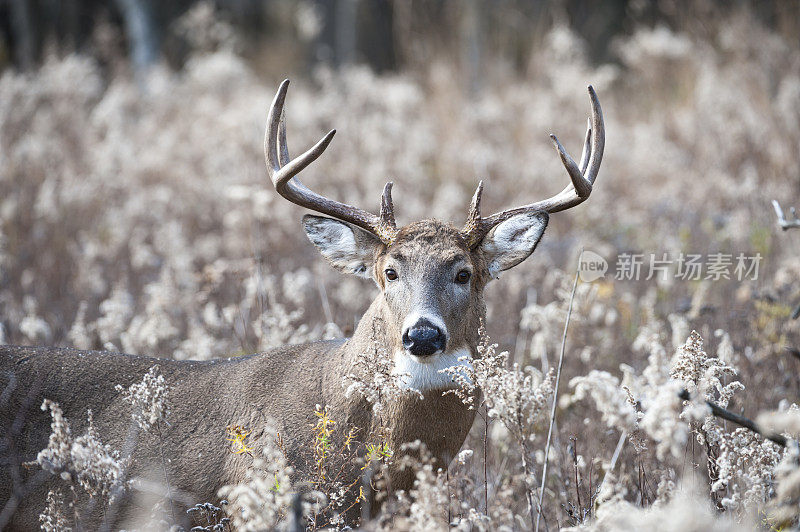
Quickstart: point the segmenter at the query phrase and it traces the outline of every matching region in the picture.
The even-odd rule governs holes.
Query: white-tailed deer
[[[225,427],[236,422],[251,428],[250,445],[257,450],[265,418],[276,419],[289,457],[308,442],[315,405],[327,405],[333,419],[368,434],[379,428],[370,404],[358,394],[346,395],[342,376],[348,374],[358,357],[373,351],[376,344],[393,359],[394,371],[404,374],[404,386],[422,391],[423,398],[411,393],[386,405],[382,415],[391,448],[418,439],[425,443],[441,467],[446,467],[463,443],[475,416],[455,395],[442,393],[455,385],[440,369],[466,363],[464,355],[477,356],[478,329],[485,314],[483,291],[489,281],[526,259],[535,249],[548,223],[548,215],[578,205],[589,197],[601,163],[604,146],[604,127],[600,104],[590,86],[591,116],[580,162],[576,164],[553,135],[553,141],[572,183],[552,198],[481,217],[482,182],[477,188],[463,229],[431,218],[396,228],[389,182],[384,189],[378,215],[323,197],[300,183],[295,176],[323,153],[334,135],[334,130],[301,156],[291,159],[287,146],[283,110],[289,80],[282,82],[268,113],[265,146],[267,168],[276,191],[289,201],[327,216],[305,215],[302,222],[307,236],[336,269],[374,280],[380,290],[350,339],[288,346],[249,356],[197,362],[52,348],[0,346],[0,428],[3,432],[0,478],[0,507],[14,529],[35,529],[49,489],[63,480],[40,470],[20,467],[48,445],[51,417],[39,408],[45,398],[58,403],[76,433],[85,429],[88,408],[102,442],[122,450],[129,438],[131,409],[115,386],[130,387],[157,363],[171,390],[170,426],[162,432],[163,439],[139,438],[127,474],[162,481],[160,466],[162,453],[173,492],[187,494],[197,502],[216,500],[219,487],[243,481],[248,461],[230,452],[225,443]],[[391,466],[388,475],[393,490],[411,488],[412,476]],[[96,511],[85,526],[96,529],[103,515]],[[118,519],[137,510],[129,498]]]

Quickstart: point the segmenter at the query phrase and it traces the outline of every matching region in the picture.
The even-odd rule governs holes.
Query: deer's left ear
[[[376,249],[382,244],[376,237],[350,224],[331,218],[306,214],[303,218],[303,224],[306,235],[322,254],[337,270],[372,279],[372,267]]]
[[[519,264],[532,254],[541,238],[550,219],[546,212],[535,212],[519,214],[510,218],[494,227],[484,238],[480,246],[485,256],[491,278],[499,277],[500,272],[511,268]]]

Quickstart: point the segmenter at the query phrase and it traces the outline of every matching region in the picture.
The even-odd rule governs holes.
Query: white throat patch
[[[449,353],[440,353],[424,358],[417,357],[404,350],[395,352],[393,374],[405,374],[402,379],[405,388],[418,390],[423,393],[433,390],[457,388],[457,385],[449,375],[440,371],[452,367],[462,367],[471,368],[471,353],[466,347]],[[470,358],[467,360],[458,360],[466,356]]]

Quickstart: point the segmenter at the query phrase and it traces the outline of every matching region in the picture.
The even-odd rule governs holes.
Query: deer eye
[[[396,271],[391,268],[389,268],[384,271],[385,276],[388,281],[394,281],[398,279],[398,275]]]
[[[456,282],[460,284],[467,284],[469,281],[471,277],[471,273],[466,270],[462,270],[457,274],[456,278]]]

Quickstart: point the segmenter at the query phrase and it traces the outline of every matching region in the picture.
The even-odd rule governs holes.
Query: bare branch
[[[800,228],[800,220],[797,216],[796,211],[794,207],[790,207],[789,211],[792,218],[788,219],[784,216],[784,212],[777,200],[773,200],[772,204],[776,213],[778,224],[781,229],[785,231],[792,228]]]
[[[732,422],[753,432],[783,447],[787,447],[787,439],[784,435],[767,432],[750,419],[740,415],[736,414],[717,405],[714,402],[706,400],[706,404],[710,407],[713,415]],[[683,390],[677,395],[684,400],[690,400],[690,395],[687,390]]]

